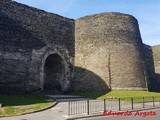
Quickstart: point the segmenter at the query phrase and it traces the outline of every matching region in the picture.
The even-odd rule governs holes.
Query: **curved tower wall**
[[[109,89],[116,90],[146,90],[147,86],[147,74],[146,72],[143,51],[143,46],[140,34],[137,20],[132,16],[124,14],[118,13],[105,13],[89,16],[84,17],[76,20],[75,25],[75,66],[80,69],[82,69],[85,71],[91,71],[92,75],[85,74],[85,72],[81,73],[77,70],[75,70],[75,83],[78,83],[75,89],[80,90],[105,90]],[[92,77],[93,74],[98,76],[99,80],[96,80],[98,82],[94,82],[97,78]]]

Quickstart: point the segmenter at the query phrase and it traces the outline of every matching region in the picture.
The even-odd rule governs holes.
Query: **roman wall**
[[[105,13],[83,17],[75,21],[75,67],[79,69],[75,70],[75,80],[79,84],[75,85],[75,89],[80,90],[147,90],[147,74],[143,46],[140,34],[137,20],[132,16],[124,14],[116,13]],[[92,77],[96,75],[98,77]]]
[[[152,52],[153,56],[153,58],[154,64],[153,64],[155,71],[155,78],[153,80],[157,82],[152,83],[155,85],[153,87],[155,91],[159,91],[160,89],[160,46],[159,45],[151,47],[152,49],[153,54]]]
[[[160,78],[160,58],[159,54],[160,50],[160,46],[153,46],[153,47],[143,44],[141,37],[137,20],[133,16],[120,13],[104,13],[87,16],[74,20],[41,10],[34,8],[9,0],[0,1],[0,93],[7,93],[7,94],[44,91],[50,91],[55,94],[63,93],[69,90],[74,91],[99,91],[122,90],[146,90],[155,91],[159,90]]]
[[[39,90],[43,90],[44,78],[45,77],[44,72],[45,63],[48,57],[52,54],[58,55],[62,60],[62,66],[64,69],[62,76],[64,76],[62,81],[59,77],[59,79],[61,86],[61,90],[64,91],[68,89],[70,85],[70,80],[73,75],[74,53],[74,20],[70,19],[54,14],[50,13],[34,8],[12,1],[2,2],[1,0],[0,7],[0,65],[1,63],[0,72],[0,91],[6,93],[10,92],[14,93],[35,91]]]

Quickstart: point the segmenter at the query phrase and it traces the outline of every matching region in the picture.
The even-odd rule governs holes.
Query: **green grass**
[[[159,101],[160,99],[160,93],[155,92],[141,91],[114,91],[106,92],[98,91],[94,92],[96,91],[93,91],[89,92],[73,92],[70,94],[75,95],[91,98],[100,99],[111,99],[109,100],[114,99],[121,98],[122,101],[131,101],[131,98],[133,98],[134,102],[142,102],[143,100],[142,96],[143,97],[144,97],[145,102],[151,101],[153,100],[153,96],[154,96],[154,100],[157,101]]]
[[[112,96],[118,98],[123,98],[138,97],[150,97],[155,96],[160,97],[160,93],[155,92],[141,91],[112,91],[108,93],[98,97],[98,98],[103,99],[107,98],[111,96],[112,98]]]
[[[50,107],[55,104],[55,100],[47,96],[36,94],[32,94],[28,95],[18,95],[10,96],[4,95],[0,95],[0,104],[1,102],[3,106],[4,107],[0,108],[0,117],[7,116],[12,116],[24,114],[33,112],[45,109],[49,107]],[[50,101],[47,100],[52,100]]]

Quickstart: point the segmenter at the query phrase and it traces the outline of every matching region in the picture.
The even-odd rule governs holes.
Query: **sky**
[[[153,46],[156,45],[160,45],[160,0],[13,0],[33,7],[35,7],[44,10],[48,12],[55,13],[66,17],[75,19],[88,15],[106,12],[119,12],[132,15],[138,20],[142,39],[145,44]]]

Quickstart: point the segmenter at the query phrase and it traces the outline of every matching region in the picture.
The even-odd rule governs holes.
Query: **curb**
[[[55,104],[49,107],[44,109],[31,112],[27,113],[21,114],[22,115],[30,114],[40,112],[50,109],[58,104],[57,100],[56,102],[55,100]]]

